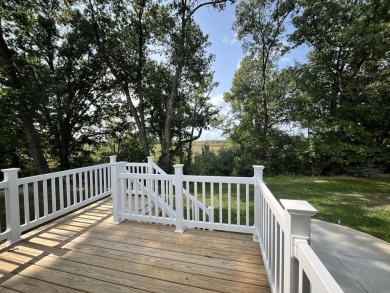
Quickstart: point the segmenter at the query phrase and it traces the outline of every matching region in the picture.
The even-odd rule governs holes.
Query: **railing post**
[[[4,173],[4,181],[6,181],[5,192],[5,202],[6,220],[7,228],[10,232],[7,239],[9,244],[17,242],[21,240],[20,216],[19,201],[19,193],[18,174],[19,168],[2,169],[1,171]]]
[[[310,243],[311,223],[311,217],[317,213],[316,209],[306,201],[296,200],[289,200],[281,199],[280,201],[285,210],[285,231],[284,240],[285,238],[284,247],[284,292],[289,292],[293,293],[298,292],[299,280],[299,263],[295,256],[295,248],[296,242],[304,240]],[[303,292],[310,292],[310,284],[306,278],[303,282]]]
[[[153,173],[154,167],[154,158],[153,156],[149,156],[147,157],[148,169],[148,174],[153,174],[154,172]]]
[[[120,212],[121,213],[123,208],[121,204],[121,200],[124,195],[122,191],[121,185],[120,178],[118,178],[118,174],[121,172],[125,172],[126,170],[126,162],[121,162],[117,163],[112,163],[111,168],[111,184],[112,188],[113,206],[113,222],[114,224],[118,224],[123,220],[120,216]]]
[[[259,179],[257,180],[263,181],[263,171],[265,167],[261,165],[253,165],[254,171],[254,178]]]
[[[116,160],[117,156],[115,155],[111,155],[113,156],[109,156],[110,162],[110,164],[115,164],[116,162]],[[110,177],[108,177],[112,179],[107,182],[110,182],[109,186],[110,184],[111,193],[111,197],[113,197],[112,188],[113,188],[112,185],[113,187],[112,183],[113,181],[111,176]],[[108,168],[107,167],[107,173],[111,171]],[[109,174],[111,175],[113,174]]]
[[[183,233],[184,232],[183,221],[183,168],[184,164],[176,164],[175,166],[174,164],[175,174],[175,198],[176,220],[176,228],[175,232],[179,233]]]
[[[154,157],[152,156],[148,156],[147,159],[147,165],[148,163],[147,172],[149,174],[154,174]],[[149,186],[147,187],[150,194],[154,193],[154,180],[152,179],[150,180],[148,180],[148,182]],[[155,207],[157,210],[157,200],[155,203]]]
[[[260,200],[260,188],[259,184],[263,181],[263,174],[264,166],[259,165],[255,165],[253,166],[254,170],[254,196],[255,205],[254,212],[254,217],[255,233],[253,236],[253,241],[255,242],[259,242],[260,240],[260,220],[261,216],[260,215],[261,211]]]
[[[118,156],[115,155],[111,155],[113,156],[109,156],[110,160],[111,165],[112,163],[116,163],[116,157]]]

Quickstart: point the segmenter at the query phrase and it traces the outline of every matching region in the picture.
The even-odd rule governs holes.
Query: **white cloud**
[[[292,59],[289,57],[284,56],[284,58],[283,56],[280,60],[280,62],[288,62]]]
[[[222,38],[222,43],[226,44],[224,45],[229,45],[230,41],[230,38],[229,40],[228,36],[225,35],[223,39]]]
[[[230,43],[231,46],[239,42],[238,41],[237,35],[236,33]]]
[[[220,109],[220,114],[225,115],[230,111],[230,106],[228,103],[227,104],[223,98],[223,94],[219,93],[221,94],[218,94],[211,96],[210,101],[212,104]]]
[[[226,34],[222,40],[222,43],[229,46],[232,46],[238,43],[237,35],[236,34],[231,38],[229,38]]]

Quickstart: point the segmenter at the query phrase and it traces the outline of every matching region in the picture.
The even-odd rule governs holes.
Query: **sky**
[[[215,55],[215,60],[211,67],[214,72],[214,81],[219,82],[219,86],[214,89],[211,96],[211,102],[220,109],[221,114],[226,115],[229,111],[229,105],[223,99],[223,93],[229,91],[235,72],[238,68],[241,59],[244,55],[240,42],[235,37],[235,32],[231,29],[235,18],[235,8],[237,4],[227,4],[226,9],[222,11],[217,11],[210,7],[204,7],[195,12],[194,18],[200,26],[203,32],[208,35],[211,45],[208,49],[208,52]],[[303,61],[308,49],[306,48],[299,48],[281,57],[278,66],[282,68],[289,65],[293,65],[295,61]],[[199,140],[204,140],[225,139],[222,135],[222,130],[208,130],[203,132]]]
[[[198,10],[195,14],[195,19],[200,26],[203,32],[208,35],[211,45],[208,49],[208,52],[215,55],[215,60],[212,65],[212,69],[214,72],[214,81],[219,82],[219,86],[214,89],[211,95],[211,102],[220,108],[221,114],[226,115],[229,110],[229,106],[223,99],[223,93],[229,91],[233,78],[235,72],[243,55],[240,42],[234,38],[235,32],[231,29],[235,14],[235,5],[228,4],[225,10],[221,11],[214,10],[213,8],[205,7]],[[199,140],[204,140],[225,139],[222,135],[222,130],[205,130]]]

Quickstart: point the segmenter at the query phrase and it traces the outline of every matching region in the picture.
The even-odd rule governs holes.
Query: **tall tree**
[[[181,126],[181,130],[177,135],[179,138],[175,148],[175,153],[179,152],[180,162],[184,162],[184,154],[182,151],[184,146],[187,145],[187,152],[185,161],[186,165],[190,166],[192,162],[192,146],[193,142],[200,138],[204,129],[209,129],[209,126],[215,123],[218,118],[219,110],[210,103],[210,95],[212,91],[219,83],[213,82],[212,74],[210,77],[202,79],[201,83],[193,84],[189,84],[187,89],[183,94],[184,98],[180,108],[177,111],[180,116],[182,122]]]
[[[390,19],[390,13],[385,1],[329,1],[323,2],[299,1],[303,11],[292,20],[297,29],[291,36],[291,40],[298,44],[304,43],[310,46],[312,50],[308,56],[308,63],[297,68],[298,82],[302,95],[306,99],[301,99],[303,107],[307,109],[306,115],[301,116],[301,121],[308,123],[313,137],[321,141],[322,145],[326,145],[326,160],[330,162],[328,168],[341,172],[372,165],[388,166],[389,151],[388,144],[390,134],[389,115],[390,111],[388,82],[389,78],[390,32],[388,24]]]
[[[88,23],[84,22],[78,10],[72,10],[67,2],[55,0],[47,1],[36,0],[23,3],[17,3],[11,8],[6,5],[3,9],[6,27],[2,27],[3,71],[4,77],[2,81],[5,86],[3,101],[9,110],[16,112],[27,134],[30,151],[40,174],[48,172],[48,166],[43,152],[58,160],[61,169],[68,169],[70,165],[70,159],[80,155],[86,143],[91,143],[93,136],[99,133],[99,129],[111,91],[106,68],[92,42],[93,37],[87,27]],[[10,14],[4,14],[7,8]]]
[[[191,70],[184,72],[176,103],[174,104],[171,125],[171,135],[172,143],[170,152],[171,158],[178,157],[183,162],[183,150],[185,146],[190,144],[201,136],[203,130],[208,128],[210,124],[214,121],[218,112],[216,108],[210,104],[210,93],[216,84],[212,80],[212,75],[208,76],[205,74],[210,74],[207,67],[200,66],[202,60],[197,57],[197,66],[203,69],[198,72],[193,66]],[[145,95],[147,103],[146,110],[148,118],[147,121],[149,125],[151,134],[157,138],[161,144],[164,138],[165,106],[166,102],[169,97],[170,85],[172,74],[169,65],[155,62],[148,62],[148,75],[146,80],[148,86],[145,90]],[[204,64],[208,65],[210,63],[205,60]],[[192,158],[189,152],[186,156]],[[186,150],[191,150],[189,146]]]
[[[263,96],[262,91],[264,84],[261,77],[262,71],[262,57],[255,57],[247,56],[242,59],[239,69],[235,73],[230,91],[224,94],[225,101],[229,102],[231,106],[231,125],[225,131],[234,142],[239,145],[242,151],[246,153],[253,159],[253,163],[264,163],[264,153],[268,153],[272,147],[272,142],[275,137],[279,136],[280,128],[287,123],[286,119],[287,115],[286,111],[289,99],[288,92],[289,75],[285,72],[279,73],[276,68],[269,64],[266,74],[266,86],[264,90],[267,94]],[[264,99],[266,99],[267,107],[261,107],[264,103]],[[269,141],[264,141],[265,135]],[[264,128],[264,124],[267,124],[267,129]],[[265,130],[268,133],[264,134]]]
[[[45,34],[45,27],[47,24],[44,17],[40,13],[40,5],[39,1],[33,1],[21,4],[19,1],[9,1],[5,2],[1,2],[0,15],[0,79],[3,89],[1,93],[3,96],[2,102],[6,104],[4,107],[16,112],[16,117],[20,122],[23,127],[28,143],[30,153],[35,163],[38,173],[47,173],[49,170],[47,162],[43,152],[38,132],[35,125],[37,114],[37,110],[45,101],[45,89],[43,81],[47,75],[47,66],[41,62],[41,44],[42,38],[50,38],[51,36]]]
[[[60,168],[64,170],[69,169],[72,164],[72,159],[77,158],[85,152],[84,148],[85,144],[96,145],[103,135],[101,130],[103,120],[107,118],[108,102],[114,104],[112,84],[107,76],[107,69],[100,54],[93,44],[93,35],[90,28],[78,11],[63,7],[58,16],[52,19],[53,31],[56,31],[54,27],[60,27],[56,33],[57,40],[47,43],[51,47],[50,54],[46,53],[45,58],[50,60],[50,77],[47,81],[48,103],[39,112],[40,116],[38,120],[48,142],[50,146],[49,150],[51,155],[59,160]]]
[[[157,104],[164,96],[163,112],[159,111],[163,115],[164,127],[160,132],[162,149],[161,163],[165,169],[169,170],[171,163],[172,142],[174,139],[172,133],[172,122],[175,103],[179,102],[180,83],[190,76],[190,70],[193,77],[202,74],[211,61],[204,57],[207,40],[193,20],[193,14],[202,7],[212,5],[221,10],[228,0],[200,1],[172,1],[165,6],[157,1],[135,0],[106,1],[82,0],[85,5],[84,13],[94,27],[95,41],[112,75],[126,99],[132,117],[136,123],[145,156],[149,154],[148,134],[150,126],[147,121],[154,118],[148,116],[149,110],[147,106],[154,103],[145,93],[149,88],[151,82],[146,80],[154,75],[146,72],[156,67],[150,61],[155,58],[157,53],[162,55],[161,59],[170,72],[170,82],[169,95],[162,93],[161,97],[153,96]],[[161,89],[165,89],[164,85]]]
[[[171,58],[171,63],[174,68],[174,73],[172,77],[170,95],[165,105],[165,109],[164,138],[161,145],[162,151],[161,162],[164,169],[169,170],[171,162],[171,156],[170,152],[172,143],[172,117],[174,109],[174,104],[177,100],[181,80],[183,72],[189,65],[188,61],[191,55],[191,45],[190,40],[191,32],[191,28],[194,28],[194,21],[193,17],[196,11],[203,7],[211,6],[217,9],[224,9],[227,2],[233,3],[236,1],[230,0],[215,0],[209,1],[205,0],[174,0],[171,5],[170,5],[175,14],[175,30],[173,31],[170,49],[172,53]]]
[[[272,117],[269,116],[270,96],[267,92],[267,83],[270,79],[267,76],[271,70],[272,63],[276,61],[286,49],[283,43],[283,35],[285,32],[285,24],[295,7],[295,1],[289,0],[242,0],[236,8],[236,18],[233,27],[237,32],[237,39],[242,40],[244,51],[249,55],[257,59],[256,66],[261,66],[255,71],[259,74],[260,82],[259,93],[261,96],[261,103],[256,107],[261,107],[261,111],[264,115],[262,122],[261,140],[264,145],[260,160],[264,163],[267,159],[267,152],[268,136],[271,129]]]
[[[129,111],[137,126],[144,156],[148,156],[150,152],[148,140],[147,127],[145,109],[145,97],[144,92],[145,86],[145,73],[147,60],[164,38],[166,30],[170,28],[172,22],[164,6],[155,1],[141,0],[124,0],[116,1],[106,0],[102,1],[90,0],[81,0],[80,3],[85,5],[84,15],[92,25],[95,36],[95,42],[116,83],[124,96],[125,96]]]

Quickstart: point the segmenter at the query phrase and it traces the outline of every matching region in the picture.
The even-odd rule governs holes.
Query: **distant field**
[[[227,147],[229,144],[229,142],[225,140],[210,140],[206,141],[197,141],[193,142],[192,147],[193,153],[201,153],[202,149],[203,146],[207,144],[209,147],[210,151],[215,152],[216,152],[223,147]],[[161,145],[159,144],[154,145],[155,161],[160,157],[161,153]]]
[[[216,152],[223,147],[227,147],[228,146],[228,142],[225,140],[211,140],[207,141],[197,141],[193,142],[193,152],[196,153],[201,153],[202,149],[203,146],[207,144],[209,147],[210,151],[215,152]]]

